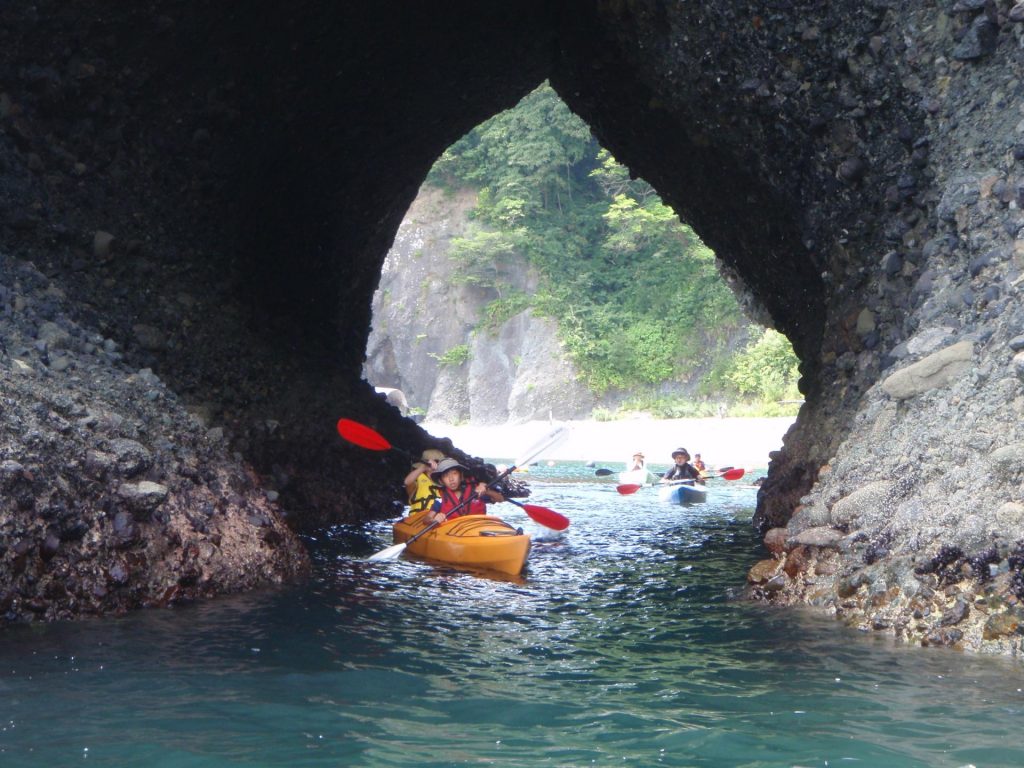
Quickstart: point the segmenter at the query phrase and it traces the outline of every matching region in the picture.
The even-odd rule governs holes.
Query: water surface
[[[315,577],[304,585],[103,621],[16,628],[0,633],[0,766],[406,766],[411,765],[608,766],[1020,766],[1024,676],[1018,662],[893,644],[885,638],[861,635],[819,615],[754,606],[735,599],[748,566],[763,555],[750,527],[755,491],[719,480],[703,506],[662,505],[651,488],[620,497],[613,478],[595,479],[592,469],[564,464],[531,472],[532,500],[569,516],[573,525],[564,533],[545,532],[510,504],[494,508],[536,536],[523,579],[489,579],[422,562],[366,563],[365,557],[391,543],[388,524],[336,530],[310,541],[316,560]]]

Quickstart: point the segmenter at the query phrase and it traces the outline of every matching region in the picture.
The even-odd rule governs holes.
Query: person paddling
[[[706,473],[707,469],[705,464],[702,460],[700,453],[694,454],[692,463],[695,468],[700,472],[702,476]]]
[[[444,522],[457,507],[456,517],[468,514],[484,514],[483,505],[477,502],[490,500],[496,502],[505,502],[504,496],[496,490],[490,489],[485,482],[478,482],[474,487],[469,480],[468,475],[469,470],[455,459],[447,458],[438,464],[437,468],[431,473],[431,477],[440,485],[440,497],[434,501],[430,512],[425,518],[427,522]]]
[[[432,507],[435,500],[440,497],[440,488],[432,479],[430,475],[444,458],[444,454],[439,449],[429,448],[423,451],[420,460],[413,463],[413,468],[403,480],[406,491],[411,514],[424,511]]]
[[[663,474],[659,482],[664,483],[673,481],[688,480],[692,480],[699,483],[704,484],[704,480],[698,470],[690,463],[690,455],[685,448],[676,448],[671,455],[674,462],[674,466]]]

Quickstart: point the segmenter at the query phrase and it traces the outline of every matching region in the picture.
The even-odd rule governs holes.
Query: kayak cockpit
[[[511,575],[518,575],[524,566],[530,550],[531,540],[528,534],[497,517],[486,515],[466,515],[448,520],[408,545],[407,552],[422,558],[474,569],[492,570]],[[394,542],[401,543],[409,540],[427,527],[426,512],[418,512],[394,523]]]

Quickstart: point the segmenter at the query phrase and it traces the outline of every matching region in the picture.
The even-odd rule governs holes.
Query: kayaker
[[[404,483],[410,508],[410,514],[429,509],[440,495],[440,487],[432,479],[430,473],[434,471],[445,456],[440,450],[433,448],[423,450],[420,460],[413,463],[413,468],[405,478]]]
[[[706,472],[706,464],[702,461],[700,453],[694,454],[692,464],[703,476]]]
[[[483,502],[487,500],[501,503],[505,500],[502,494],[490,488],[483,481],[472,485],[468,475],[469,470],[455,459],[446,458],[430,473],[433,480],[440,485],[440,497],[435,500],[427,517],[428,522],[441,522],[449,518],[470,514],[484,514]],[[449,514],[461,504],[463,504],[453,516]]]
[[[663,474],[659,482],[663,483],[682,480],[694,480],[695,482],[703,484],[704,480],[701,476],[700,472],[690,463],[690,455],[685,448],[676,448],[671,455],[674,462],[674,466]]]
[[[629,469],[626,471],[631,471],[644,470],[646,467],[644,454],[641,452],[637,452],[633,454],[631,461],[628,463]]]

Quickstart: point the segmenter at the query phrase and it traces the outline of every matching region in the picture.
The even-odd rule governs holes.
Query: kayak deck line
[[[466,515],[446,521],[410,544],[407,549],[409,553],[428,560],[477,569],[492,570],[515,576],[519,574],[524,566],[531,547],[531,537],[500,518],[488,515]],[[397,544],[407,541],[426,527],[426,512],[419,512],[394,523],[394,539]]]

